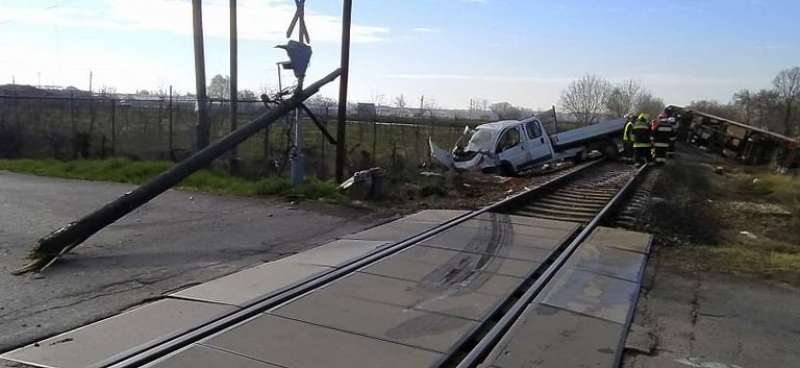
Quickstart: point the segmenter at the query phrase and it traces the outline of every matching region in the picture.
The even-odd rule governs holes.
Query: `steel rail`
[[[279,290],[262,298],[254,300],[240,309],[222,315],[203,324],[150,342],[146,344],[118,354],[91,367],[92,368],[123,368],[138,367],[191,344],[201,339],[246,320],[266,310],[321,287],[390,256],[466,221],[488,212],[502,208],[514,202],[519,201],[546,190],[571,178],[604,161],[600,159],[585,164],[578,169],[555,177],[533,187],[482,208],[460,215],[430,229],[355,259],[335,269]]]
[[[612,209],[620,201],[627,191],[646,169],[650,165],[643,165],[634,174],[596,215],[565,248],[548,268],[542,272],[524,293],[504,314],[465,356],[459,362],[456,368],[475,368],[491,351],[505,334],[518,319],[526,308],[549,282],[566,261]]]

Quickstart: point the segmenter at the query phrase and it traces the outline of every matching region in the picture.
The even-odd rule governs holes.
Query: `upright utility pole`
[[[304,182],[305,174],[305,159],[303,151],[303,134],[300,118],[300,108],[295,108],[294,135],[293,148],[291,154],[291,181],[294,186],[300,185]],[[305,0],[294,0],[297,7],[295,15],[287,31],[287,37],[291,37],[295,25],[298,25],[298,44],[303,45],[310,41],[304,19],[304,12]],[[305,74],[305,69],[308,65],[302,66],[302,70],[297,70],[301,65],[295,65],[289,43],[285,47],[290,57],[290,62],[297,78],[297,84],[294,92],[296,96],[302,90]]]
[[[238,60],[237,55],[238,51],[237,36],[237,0],[230,0],[230,89],[230,110],[231,132],[234,132],[238,127],[237,115],[238,93],[237,87],[238,79]],[[238,173],[238,149],[236,145],[231,151],[229,162],[231,173],[235,174]]]
[[[202,14],[202,0],[192,0],[193,10],[194,53],[195,59],[196,83],[197,113],[197,123],[195,131],[194,150],[196,153],[209,145],[210,137],[210,125],[207,107],[206,82],[205,75],[204,50],[203,37]]]
[[[89,90],[90,94],[91,94],[93,90],[92,87],[93,77],[93,73],[91,70],[89,73]]]
[[[351,20],[352,0],[343,0],[343,21],[341,51],[341,70],[337,120],[336,170],[336,179],[338,183],[344,181],[344,165],[346,150],[346,131],[346,117],[348,88],[349,68],[350,36]]]

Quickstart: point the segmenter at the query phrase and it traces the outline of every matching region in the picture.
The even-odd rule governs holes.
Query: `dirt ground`
[[[428,170],[420,169],[413,178],[389,178],[385,185],[385,197],[380,201],[364,204],[381,212],[387,211],[402,214],[412,213],[419,210],[432,208],[439,209],[459,209],[472,210],[491,204],[508,196],[581,168],[589,162],[576,165],[569,163],[560,163],[558,166],[533,172],[526,172],[517,177],[504,177],[476,172],[448,172],[438,168]]]
[[[646,230],[655,235],[655,249],[650,259],[623,365],[627,367],[698,367],[703,368],[800,367],[800,220],[800,178],[775,175],[766,168],[743,167],[723,158],[688,147],[681,147],[678,157],[663,168],[650,205]]]

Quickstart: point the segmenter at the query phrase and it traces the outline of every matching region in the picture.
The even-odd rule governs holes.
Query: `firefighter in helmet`
[[[633,159],[635,165],[641,161],[648,162],[651,156],[651,128],[648,122],[648,115],[644,113],[641,113],[636,120],[636,121],[632,128],[633,136],[633,146],[634,152]]]
[[[673,127],[667,120],[667,113],[663,112],[659,114],[652,127],[653,153],[654,160],[658,163],[661,164],[665,163],[667,158],[667,153],[670,146],[670,139],[673,134]]]
[[[632,160],[633,154],[633,139],[634,141],[633,132],[633,128],[635,117],[633,113],[629,113],[625,115],[626,122],[624,128],[623,137],[624,159],[627,160]]]

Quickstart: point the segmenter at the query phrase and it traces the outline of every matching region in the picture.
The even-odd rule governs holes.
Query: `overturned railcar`
[[[800,156],[798,152],[798,139],[779,134],[771,131],[704,112],[691,110],[687,108],[671,105],[665,110],[669,116],[674,117],[680,121],[682,129],[681,134],[688,142],[708,151],[718,153],[726,157],[733,157],[745,164],[756,165],[771,164],[781,168],[797,169],[800,164]]]

